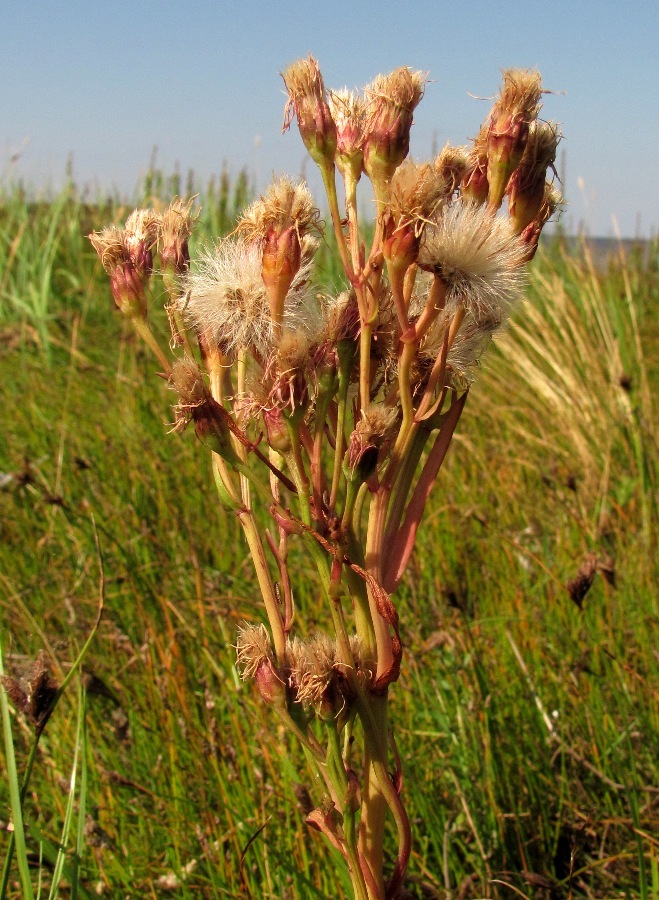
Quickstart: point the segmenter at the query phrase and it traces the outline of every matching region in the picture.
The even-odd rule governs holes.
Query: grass
[[[659,852],[659,687],[657,560],[657,435],[652,403],[659,371],[659,339],[652,317],[658,283],[657,254],[617,261],[598,271],[584,254],[571,255],[557,243],[535,261],[528,299],[510,332],[489,356],[470,398],[399,598],[406,652],[392,706],[415,842],[408,887],[413,897],[657,897]],[[49,891],[64,823],[80,852],[80,890],[107,896],[335,898],[338,867],[323,839],[303,825],[310,781],[299,753],[256,696],[236,677],[233,646],[238,622],[262,618],[249,557],[235,521],[220,508],[210,487],[208,460],[190,436],[167,435],[173,401],[149,356],[112,311],[108,286],[83,235],[96,225],[124,217],[120,203],[88,203],[71,187],[49,203],[32,204],[16,189],[0,203],[0,400],[6,415],[0,441],[0,611],[5,670],[44,649],[61,681],[97,619],[98,570],[92,514],[105,559],[105,614],[84,662],[86,733],[81,747],[76,689],[70,686],[43,733],[23,814],[33,879]],[[249,189],[223,181],[205,191],[204,233],[227,232]],[[579,610],[565,587],[590,552],[599,559],[614,585],[599,574]],[[67,797],[75,750],[85,753],[85,816],[78,822]],[[31,727],[15,716],[12,731],[19,774],[30,753]],[[309,569],[308,592],[297,599],[306,622],[322,621],[325,612],[314,608],[314,574]],[[177,187],[155,172],[144,194],[173,193]],[[0,791],[4,821],[11,815],[5,778]],[[153,297],[155,327],[165,328],[158,295]],[[21,896],[19,871],[13,868],[9,895]],[[334,270],[331,250],[324,247],[328,283]]]

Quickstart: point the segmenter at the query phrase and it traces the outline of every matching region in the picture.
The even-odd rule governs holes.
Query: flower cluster
[[[536,251],[542,228],[560,205],[560,196],[550,181],[560,135],[557,125],[538,119],[543,91],[538,72],[505,69],[501,91],[478,134],[468,147],[445,146],[435,159],[422,163],[408,159],[413,113],[425,93],[426,74],[406,68],[376,78],[361,93],[326,89],[317,61],[310,57],[290,65],[282,74],[288,94],[285,128],[296,119],[303,142],[322,173],[332,226],[326,231],[307,185],[281,176],[243,213],[232,236],[202,249],[191,263],[187,245],[194,223],[191,201],[176,200],[163,214],[136,210],[122,229],[112,228],[90,236],[110,279],[116,306],[129,316],[157,355],[177,396],[174,431],[193,423],[197,437],[212,453],[213,478],[222,502],[238,516],[252,556],[267,624],[245,625],[237,639],[238,668],[300,741],[327,795],[308,820],[345,856],[358,899],[395,897],[401,888],[410,851],[409,824],[401,798],[399,773],[391,774],[387,695],[400,670],[403,639],[392,595],[403,578],[423,512],[463,410],[480,357],[522,296],[526,265]],[[317,570],[312,589],[320,596],[333,636],[313,632],[303,639],[294,635],[297,584],[288,556],[294,541]],[[157,251],[169,302],[172,348],[184,351],[173,365],[148,323],[146,293]],[[319,289],[313,260],[329,230],[346,274],[344,288],[332,297]],[[355,189],[363,175],[371,181],[377,209],[373,239],[367,251],[357,209]],[[398,836],[398,854],[388,882],[383,869],[383,810],[391,814]],[[337,171],[345,190],[345,208],[338,201]]]

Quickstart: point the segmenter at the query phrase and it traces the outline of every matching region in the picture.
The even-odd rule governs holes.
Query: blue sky
[[[38,187],[61,184],[68,154],[73,154],[75,179],[92,186],[113,187],[130,194],[147,165],[153,146],[158,146],[158,161],[167,171],[178,162],[184,173],[191,167],[203,180],[226,164],[233,173],[246,164],[262,189],[273,172],[300,173],[304,152],[297,131],[282,135],[283,86],[278,73],[288,63],[310,51],[318,58],[328,87],[361,87],[377,74],[404,65],[429,71],[430,83],[415,116],[411,154],[420,160],[447,141],[459,144],[475,134],[490,105],[469,96],[488,97],[496,93],[501,67],[539,67],[546,87],[560,93],[545,96],[543,116],[563,123],[568,227],[585,226],[591,234],[613,234],[612,215],[625,237],[659,231],[659,5],[656,0],[611,2],[489,0],[345,2],[195,2],[51,2],[2,0],[2,32],[0,36],[0,183],[20,176]]]

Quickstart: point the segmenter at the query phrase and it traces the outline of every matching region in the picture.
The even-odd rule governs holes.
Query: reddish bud
[[[286,106],[283,131],[288,129],[294,117],[297,118],[300,135],[310,155],[319,166],[324,167],[333,165],[337,141],[336,127],[327,102],[325,86],[316,60],[311,55],[306,59],[300,60],[290,65],[282,74],[289,98]]]
[[[425,74],[402,67],[387,76],[380,76],[365,88],[368,107],[364,153],[364,168],[373,182],[383,186],[391,179],[396,169],[406,157],[409,151],[410,135],[414,110],[422,98],[425,84]]]

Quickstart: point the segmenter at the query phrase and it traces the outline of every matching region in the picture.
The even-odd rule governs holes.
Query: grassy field
[[[488,356],[471,395],[398,600],[405,654],[392,712],[405,771],[405,796],[415,835],[408,890],[414,898],[659,898],[659,611],[657,426],[651,403],[659,383],[659,254],[628,256],[596,270],[585,253],[567,253],[557,240],[534,261],[528,295],[514,326]],[[115,202],[86,204],[72,186],[49,203],[28,204],[18,189],[0,200],[0,623],[5,670],[16,673],[41,651],[61,681],[95,623],[100,576],[92,517],[96,523],[104,561],[106,610],[83,666],[87,725],[81,745],[75,681],[63,696],[41,740],[23,812],[34,884],[48,891],[64,821],[71,821],[64,886],[80,851],[78,896],[163,897],[335,898],[337,870],[347,898],[350,883],[322,838],[303,825],[310,784],[301,755],[234,668],[236,625],[262,619],[249,557],[237,524],[217,503],[207,458],[189,435],[168,434],[173,398],[146,352],[112,309],[109,287],[85,233],[130,211]],[[244,178],[205,189],[201,224],[206,236],[228,231],[249,190]],[[11,720],[19,774],[25,767],[35,732],[20,715]],[[314,608],[315,574],[308,570],[308,594],[297,599],[307,628],[324,619],[325,610]],[[78,825],[79,780],[71,809],[67,808],[75,747],[82,747],[83,807]],[[1,847],[8,846],[9,796],[5,777],[0,784]],[[583,599],[566,587],[586,566],[597,574]],[[179,188],[154,175],[144,195],[171,193]],[[335,277],[331,250],[322,248],[327,283]],[[165,332],[160,296],[153,296],[153,320]],[[22,897],[15,867],[7,896]]]

